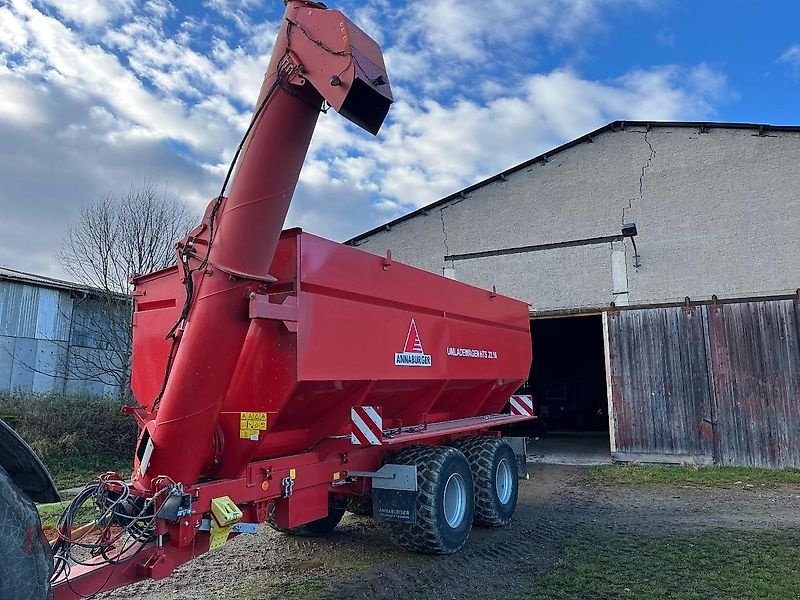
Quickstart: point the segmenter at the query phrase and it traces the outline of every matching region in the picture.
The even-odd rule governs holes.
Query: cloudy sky
[[[522,161],[615,119],[739,121],[799,125],[800,59],[800,2],[737,0],[359,0],[343,0],[335,4],[383,45],[396,102],[376,139],[331,112],[322,116],[287,223],[341,241]],[[280,0],[0,0],[0,265],[55,276],[64,275],[54,259],[67,226],[76,220],[80,207],[110,191],[124,191],[147,180],[190,202],[199,212],[218,191],[232,153],[248,121],[283,9]]]

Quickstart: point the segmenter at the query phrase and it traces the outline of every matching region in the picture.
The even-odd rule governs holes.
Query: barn
[[[346,243],[379,255],[390,249],[396,260],[529,302],[535,356],[527,388],[534,396],[549,431],[600,432],[614,460],[784,467],[800,465],[800,127],[729,123],[644,122],[617,121],[356,237]]]

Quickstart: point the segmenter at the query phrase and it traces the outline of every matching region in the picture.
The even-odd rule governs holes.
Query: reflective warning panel
[[[523,416],[534,416],[533,399],[531,395],[512,395],[509,402],[512,415],[513,414]]]
[[[351,419],[352,423],[351,442],[355,445],[381,445],[383,436],[382,425],[382,418],[379,407],[363,406],[351,407]]]

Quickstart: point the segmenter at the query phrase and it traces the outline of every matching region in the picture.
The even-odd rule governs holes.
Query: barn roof
[[[432,210],[451,201],[461,198],[465,195],[493,182],[502,180],[509,175],[539,162],[546,162],[555,155],[561,152],[583,143],[592,142],[594,137],[604,133],[621,131],[629,127],[644,127],[648,129],[658,127],[681,128],[696,128],[700,133],[704,133],[711,129],[747,129],[757,131],[759,135],[764,135],[770,132],[800,132],[800,126],[787,126],[747,123],[666,121],[635,121],[617,120],[510,168],[469,186],[434,202],[356,236],[343,243],[356,246],[362,241],[379,232],[390,229],[395,225],[419,215],[426,215]]]

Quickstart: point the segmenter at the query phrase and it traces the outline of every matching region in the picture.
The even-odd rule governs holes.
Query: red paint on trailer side
[[[396,262],[385,270],[383,258],[296,230],[283,232],[270,272],[278,281],[261,289],[256,283],[242,289],[239,320],[252,317],[216,424],[225,452],[216,465],[206,464],[204,473],[218,477],[238,477],[250,461],[303,452],[327,437],[350,435],[352,406],[381,406],[384,429],[498,413],[528,374],[531,357],[527,304]],[[166,365],[154,363],[153,356],[167,357],[169,342],[145,329],[148,322],[169,323],[179,312],[178,306],[138,312],[135,331],[134,370],[136,381],[148,382],[151,397]],[[137,290],[146,292],[141,298],[161,298],[180,287],[170,280],[179,277],[176,269],[137,282]],[[239,437],[241,412],[267,412],[267,429],[256,441]],[[397,364],[397,354],[427,357],[422,365]],[[212,345],[203,350],[212,362],[219,351]],[[215,327],[226,328],[223,315],[217,316]],[[144,328],[144,342],[138,339],[140,328]],[[195,434],[184,430],[184,438]]]

